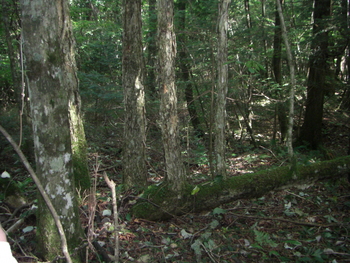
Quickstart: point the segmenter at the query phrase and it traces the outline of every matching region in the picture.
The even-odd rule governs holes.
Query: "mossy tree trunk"
[[[145,111],[145,95],[143,83],[143,64],[142,37],[141,0],[129,0],[124,2],[124,19],[123,26],[124,30],[123,37],[123,81],[125,112],[124,135],[123,160],[123,178],[124,184],[128,187],[138,186],[143,188],[147,183],[147,171],[145,163],[146,124]]]
[[[21,0],[22,28],[24,44],[24,52],[28,82],[35,152],[37,174],[52,202],[62,222],[70,251],[77,247],[81,241],[82,234],[75,188],[73,165],[73,158],[71,128],[76,132],[76,127],[71,127],[72,111],[76,113],[77,83],[73,53],[73,41],[67,0]],[[37,234],[40,250],[44,258],[51,260],[61,253],[60,239],[53,219],[42,198],[38,200]],[[77,257],[75,262],[81,262]]]
[[[161,220],[169,218],[175,215],[181,215],[192,212],[207,211],[223,204],[231,202],[240,199],[247,199],[260,197],[272,190],[277,190],[289,186],[312,183],[317,180],[328,178],[334,179],[346,176],[350,173],[350,156],[317,163],[310,165],[297,167],[297,172],[291,171],[289,167],[280,167],[272,169],[230,178],[226,180],[215,180],[209,183],[208,182],[198,185],[199,191],[194,195],[190,195],[195,186],[188,185],[180,199],[167,189],[166,185],[161,185],[149,187],[144,193],[132,209],[134,216],[151,220]]]

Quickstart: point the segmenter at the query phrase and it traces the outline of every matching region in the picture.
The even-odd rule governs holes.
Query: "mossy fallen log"
[[[153,185],[147,188],[132,208],[132,212],[135,217],[151,220],[163,220],[171,217],[175,215],[180,215],[191,212],[197,212],[212,209],[218,206],[235,200],[260,197],[272,190],[308,183],[312,183],[318,180],[329,178],[339,178],[345,176],[349,176],[350,170],[350,156],[346,156],[329,161],[325,161],[306,165],[298,165],[294,173],[287,167],[280,167],[268,170],[264,170],[251,174],[247,174],[230,178],[226,180],[216,180],[198,185],[199,190],[196,194],[192,195],[192,191],[195,186],[188,185],[181,196],[171,191],[171,188],[163,184],[157,186]]]

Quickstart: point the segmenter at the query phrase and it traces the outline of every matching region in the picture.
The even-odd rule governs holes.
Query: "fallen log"
[[[329,178],[337,179],[345,176],[349,176],[350,172],[350,156],[345,156],[334,160],[319,162],[307,165],[298,165],[293,173],[289,167],[280,167],[272,169],[259,171],[255,173],[232,177],[225,180],[218,178],[213,181],[208,182],[198,185],[199,191],[193,194],[192,190],[196,187],[188,184],[182,195],[171,191],[171,187],[164,184],[149,186],[138,199],[136,203],[132,208],[132,212],[133,216],[150,220],[162,220],[187,213],[194,212],[198,212],[212,209],[220,205],[240,199],[246,199],[260,197],[272,190],[278,190],[287,187],[304,184],[311,184],[318,180]]]

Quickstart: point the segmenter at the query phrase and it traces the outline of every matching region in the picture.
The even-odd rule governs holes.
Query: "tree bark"
[[[159,123],[161,128],[165,159],[166,171],[166,181],[173,191],[179,194],[182,192],[185,182],[185,169],[182,161],[179,138],[177,107],[177,97],[175,83],[175,67],[176,45],[176,40],[173,23],[174,1],[172,0],[160,0],[157,2],[158,10],[158,62],[159,70],[158,85],[161,94],[160,117]]]
[[[197,186],[200,190],[194,195],[191,194],[195,186],[188,186],[181,199],[179,199],[167,190],[166,186],[162,185],[149,187],[139,199],[132,209],[134,217],[144,218],[150,220],[162,220],[170,218],[174,216],[190,213],[196,213],[209,210],[224,204],[240,199],[247,199],[260,197],[272,190],[277,190],[291,186],[306,184],[311,184],[316,181],[328,178],[334,179],[347,176],[350,171],[350,157],[348,156],[333,160],[316,163],[309,165],[297,167],[297,173],[293,173],[288,167],[280,167],[273,169],[261,171],[251,174],[247,174],[230,178],[226,180],[215,180],[210,183],[207,182]]]
[[[70,129],[70,110],[75,102],[73,102],[73,93],[77,91],[77,83],[73,55],[73,41],[67,0],[36,0],[28,1],[22,0],[21,4],[24,47],[30,102],[37,174],[51,200],[62,222],[70,251],[77,247],[81,240],[82,234],[75,188],[73,168],[72,145]],[[60,240],[52,217],[42,198],[39,198],[38,205],[37,230],[37,236],[40,250],[44,258],[51,260],[60,254]]]
[[[145,111],[145,95],[143,83],[143,62],[142,39],[141,1],[142,0],[129,0],[124,2],[124,21],[123,26],[124,30],[123,37],[123,81],[125,113],[124,134],[123,161],[123,181],[126,186],[130,188],[135,186],[142,187],[147,184],[147,171],[145,163],[146,124]]]
[[[215,152],[216,165],[215,174],[217,176],[222,176],[226,179],[226,160],[225,156],[226,142],[225,130],[226,124],[226,99],[228,87],[228,74],[227,55],[228,57],[227,48],[227,41],[228,19],[229,6],[231,1],[229,0],[220,0],[218,10],[218,49],[217,53],[218,67],[217,95],[216,102],[216,108],[214,124],[215,134],[214,144]]]
[[[314,11],[313,40],[311,46],[311,54],[309,60],[309,66],[306,108],[304,121],[299,139],[299,142],[308,146],[313,149],[317,149],[322,143],[322,126],[323,114],[324,94],[325,82],[328,70],[328,32],[326,19],[330,16],[331,8],[331,0],[315,0]]]

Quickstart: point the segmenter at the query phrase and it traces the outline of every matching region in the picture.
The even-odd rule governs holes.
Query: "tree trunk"
[[[261,10],[263,22],[261,26],[262,34],[262,42],[264,53],[265,54],[267,54],[268,46],[268,41],[266,26],[266,4],[266,0],[262,0],[261,3]],[[264,56],[265,71],[263,73],[262,71],[263,77],[267,79],[269,76],[269,59],[266,57],[268,56]]]
[[[143,73],[142,64],[143,66],[142,37],[141,8],[141,0],[129,0],[124,2],[124,16],[123,51],[123,81],[125,112],[124,135],[123,160],[124,171],[123,169],[123,178],[124,184],[128,187],[132,187],[137,186],[142,187],[147,184],[147,171],[145,163],[146,124],[145,111],[145,99],[143,81]]]
[[[217,54],[218,66],[217,64],[218,70],[217,95],[216,102],[216,108],[214,124],[215,134],[215,140],[214,142],[216,163],[215,176],[222,176],[226,179],[226,160],[225,156],[226,142],[225,130],[226,124],[226,99],[228,87],[228,74],[227,55],[228,57],[227,48],[227,41],[228,19],[229,6],[231,1],[229,0],[220,0],[218,10],[218,49]]]
[[[273,57],[272,61],[274,77],[277,84],[282,88],[282,35],[281,22],[276,8],[275,17],[275,28],[274,32],[273,53]],[[279,129],[281,136],[280,141],[283,143],[285,140],[287,133],[288,126],[287,113],[286,115],[287,108],[285,102],[277,102],[276,107],[276,113],[279,125]],[[277,99],[283,99],[279,91],[276,91]],[[273,138],[276,138],[275,134],[275,130],[274,133]]]
[[[73,173],[72,150],[69,113],[74,103],[72,93],[77,91],[77,82],[72,51],[73,41],[67,0],[38,0],[26,1],[21,2],[24,51],[28,81],[35,153],[37,174],[61,219],[67,239],[70,252],[81,243],[82,234],[77,201],[75,194],[75,186]],[[42,198],[38,199],[37,236],[41,253],[47,259],[51,260],[60,254],[60,241],[54,221]]]
[[[277,190],[291,186],[314,183],[314,181],[329,178],[336,179],[336,178],[348,176],[350,169],[350,157],[348,156],[333,160],[316,163],[304,166],[298,166],[297,173],[292,174],[288,167],[280,167],[273,169],[261,171],[255,173],[232,177],[227,180],[215,180],[210,183],[207,182],[197,186],[200,190],[194,195],[191,194],[195,186],[188,186],[181,200],[179,199],[170,192],[162,185],[149,187],[144,193],[132,209],[133,215],[139,218],[144,218],[150,220],[162,220],[170,218],[177,215],[182,215],[188,213],[198,213],[202,211],[207,211],[226,203],[232,202],[239,199],[247,199],[260,197],[272,190]]]
[[[178,29],[181,32],[178,36],[178,42],[181,47],[179,53],[180,75],[185,86],[185,98],[187,103],[187,107],[190,117],[191,123],[193,127],[196,136],[201,137],[205,134],[204,133],[200,126],[200,120],[196,108],[194,100],[193,90],[193,86],[190,80],[190,69],[191,71],[190,63],[190,59],[187,54],[186,47],[186,39],[185,35],[186,25],[186,0],[180,0],[178,3],[179,14]]]
[[[311,46],[311,54],[309,60],[309,66],[306,108],[303,126],[302,125],[299,141],[313,149],[317,149],[322,143],[322,124],[323,114],[324,92],[325,82],[328,69],[328,33],[326,19],[330,16],[331,6],[331,0],[315,0],[314,13],[313,40]]]
[[[288,152],[291,164],[292,164],[292,169],[293,169],[296,163],[295,162],[294,154],[292,142],[293,138],[292,133],[293,129],[294,111],[294,96],[296,83],[295,76],[295,72],[294,61],[291,50],[285,24],[280,0],[276,0],[277,8],[280,19],[282,32],[282,37],[284,41],[286,49],[287,57],[288,62],[290,71],[290,81],[289,104],[289,110],[287,136],[287,142]],[[294,172],[294,170],[291,171]]]
[[[175,71],[176,39],[173,24],[174,0],[158,0],[158,64],[159,68],[158,81],[158,85],[161,94],[160,117],[159,123],[161,128],[165,159],[166,171],[166,181],[173,191],[179,194],[181,193],[185,184],[185,169],[182,161],[179,138],[177,107],[177,97],[175,83]]]

